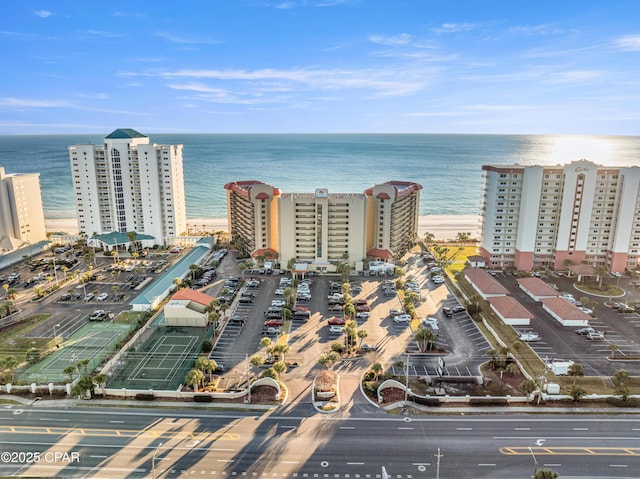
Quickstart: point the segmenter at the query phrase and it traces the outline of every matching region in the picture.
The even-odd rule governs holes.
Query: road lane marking
[[[495,463],[491,464],[492,463],[481,463],[477,465],[480,466],[484,466],[491,467],[495,467],[496,465]]]
[[[530,428],[525,427],[522,427],[518,428],[514,428],[514,430],[519,431],[528,431],[532,429]]]
[[[347,462],[347,465],[365,465],[365,463],[363,462]]]
[[[396,429],[401,430],[412,430],[415,428],[411,427],[399,427]]]
[[[575,431],[587,431],[590,429],[588,428],[574,428],[576,427],[572,428]]]
[[[529,455],[533,452],[536,456],[541,455],[564,456],[623,456],[640,457],[640,448],[622,447],[567,447],[537,446],[531,447],[515,446],[513,447],[503,447],[499,449],[500,453],[504,455]]]
[[[109,457],[105,455],[91,455],[88,457],[95,458],[101,458],[103,459]]]
[[[58,422],[69,422],[69,419],[48,418],[47,418],[40,418],[40,421],[44,421],[51,422],[51,421]]]
[[[352,430],[356,428],[352,426],[351,426],[340,426],[339,429],[350,430]]]
[[[111,420],[108,422],[116,424],[123,424],[124,422],[125,421],[117,420]]]
[[[457,428],[456,429],[456,430],[463,431],[470,431],[473,429],[470,427],[459,427]]]

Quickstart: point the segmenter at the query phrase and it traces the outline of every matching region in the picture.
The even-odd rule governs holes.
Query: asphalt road
[[[640,469],[640,418],[631,416],[449,416],[411,418],[393,417],[375,411],[368,417],[341,417],[296,410],[290,415],[276,413],[261,415],[246,414],[122,409],[50,409],[42,402],[39,407],[20,409],[15,406],[0,409],[0,474],[4,476],[142,478],[157,478],[246,476],[254,477],[336,478],[379,479],[382,465],[396,479],[436,477],[438,448],[441,454],[439,472],[441,478],[526,478],[532,475],[535,465],[551,467],[563,478],[636,478]]]

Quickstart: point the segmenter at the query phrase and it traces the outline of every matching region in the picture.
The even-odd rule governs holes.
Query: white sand
[[[429,232],[433,234],[437,240],[441,240],[454,239],[458,233],[468,233],[471,238],[478,238],[479,217],[474,215],[429,215],[419,217],[418,235],[423,236],[425,232]],[[226,218],[189,218],[187,223],[189,228],[196,234],[204,229],[207,231],[227,231],[228,225]],[[77,234],[77,220],[72,218],[70,219],[45,219],[46,228],[48,232],[65,232],[69,234]]]

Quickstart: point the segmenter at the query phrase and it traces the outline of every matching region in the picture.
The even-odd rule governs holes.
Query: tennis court
[[[112,371],[112,375],[108,381],[108,387],[115,388],[174,390],[181,384],[201,350],[202,340],[208,336],[209,332],[204,328],[186,327],[160,327],[142,344],[133,350],[127,352]]]
[[[84,374],[84,368],[89,373],[102,362],[107,355],[115,350],[117,343],[127,336],[131,326],[126,324],[102,323],[94,323],[83,326],[72,336],[63,342],[60,349],[50,355],[42,361],[29,367],[25,370],[17,373],[18,378],[23,381],[41,383],[48,382],[61,383],[70,377],[62,371],[67,367],[88,359],[89,363],[85,366],[79,366]]]

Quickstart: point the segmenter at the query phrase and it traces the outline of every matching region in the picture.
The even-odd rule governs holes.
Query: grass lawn
[[[449,249],[447,257],[451,263],[446,269],[447,274],[451,277],[455,277],[455,274],[463,270],[469,256],[473,256],[478,254],[478,249],[476,245],[466,246],[461,246],[453,244],[444,244],[440,245]]]

